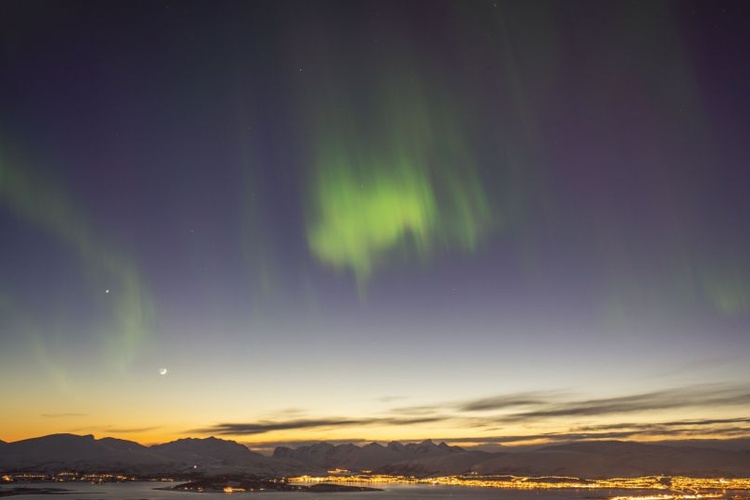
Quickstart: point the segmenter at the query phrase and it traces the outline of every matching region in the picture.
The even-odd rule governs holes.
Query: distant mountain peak
[[[386,447],[389,449],[399,452],[403,451],[406,447],[401,443],[396,441],[392,441],[388,443]]]

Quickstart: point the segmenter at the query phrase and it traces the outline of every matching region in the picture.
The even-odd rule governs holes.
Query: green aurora
[[[332,105],[320,112],[311,188],[312,212],[307,228],[308,246],[319,260],[337,269],[347,269],[353,273],[361,293],[375,269],[385,265],[389,258],[397,254],[416,255],[421,259],[429,258],[439,249],[473,252],[496,221],[480,180],[461,125],[450,109],[428,104],[448,101],[429,96],[427,86],[411,75],[385,82],[376,92],[376,112],[354,118],[346,109]]]
[[[85,275],[91,283],[93,296],[104,295],[109,306],[111,325],[102,327],[103,344],[117,368],[123,369],[131,363],[139,347],[146,338],[148,325],[153,315],[153,305],[136,265],[128,256],[104,241],[66,191],[51,180],[14,167],[4,162],[0,162],[0,202],[8,207],[18,218],[34,226],[74,250],[82,263]],[[45,355],[40,360],[43,366],[50,366],[53,362],[53,356]],[[34,340],[34,351],[40,354],[39,342]]]

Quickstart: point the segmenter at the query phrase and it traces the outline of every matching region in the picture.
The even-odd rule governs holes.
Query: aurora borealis
[[[105,284],[116,290],[108,304],[99,305],[111,319],[108,326],[98,326],[98,334],[106,340],[110,347],[108,355],[112,357],[114,364],[119,364],[118,357],[126,364],[132,361],[136,347],[146,333],[148,326],[149,306],[146,293],[134,265],[115,249],[106,245],[74,205],[69,196],[50,181],[28,177],[23,171],[7,166],[1,166],[2,190],[0,197],[17,218],[46,234],[52,239],[74,250],[82,264],[82,277],[90,282],[95,294],[100,293]],[[54,364],[54,360],[42,359],[42,364]],[[47,342],[40,339],[39,344],[43,347]],[[105,294],[109,296],[109,289],[105,287]],[[10,312],[15,306],[8,306]],[[14,297],[9,293],[11,302]]]
[[[361,287],[379,262],[395,247],[412,247],[419,256],[426,257],[432,245],[455,246],[465,250],[474,250],[491,219],[486,196],[473,169],[474,162],[451,118],[429,111],[428,100],[421,92],[411,91],[409,81],[391,85],[392,91],[373,90],[375,94],[386,93],[385,103],[376,103],[376,117],[366,113],[359,119],[364,123],[348,124],[349,119],[327,116],[321,128],[327,133],[316,141],[322,151],[316,158],[313,176],[313,221],[308,228],[308,246],[318,258],[337,267],[350,268]],[[334,101],[321,112],[337,108]]]
[[[151,443],[184,436],[222,435],[260,448],[274,443],[442,439],[455,443],[516,443],[587,438],[670,439],[750,437],[750,236],[750,144],[745,137],[750,127],[747,8],[742,2],[452,1],[91,1],[5,0],[0,6],[0,370],[5,388],[0,439],[8,441],[56,432],[85,432]]]

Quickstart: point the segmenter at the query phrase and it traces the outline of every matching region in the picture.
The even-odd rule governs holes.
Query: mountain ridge
[[[534,476],[563,475],[585,478],[626,477],[649,475],[682,475],[706,477],[743,477],[750,471],[750,447],[737,442],[737,449],[702,446],[697,442],[676,445],[623,441],[582,441],[548,445],[517,451],[491,452],[464,448],[430,440],[406,443],[394,441],[384,444],[374,442],[360,446],[350,443],[336,445],[322,442],[292,448],[283,446],[276,447],[271,457],[264,456],[235,441],[213,437],[179,439],[166,443],[147,446],[131,441],[108,437],[97,439],[92,434],[82,435],[62,433],[11,442],[0,442],[0,472],[19,472],[23,471],[56,472],[67,470],[91,472],[118,472],[139,475],[178,474],[206,475],[217,474],[252,474],[266,476],[322,475],[333,469],[401,475],[430,476],[470,474],[480,475],[509,474]]]

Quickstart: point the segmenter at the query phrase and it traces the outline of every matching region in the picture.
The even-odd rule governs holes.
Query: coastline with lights
[[[750,478],[703,478],[679,476],[650,476],[627,478],[611,478],[589,479],[564,476],[542,476],[496,475],[490,476],[466,475],[419,478],[412,476],[355,473],[337,468],[325,476],[304,475],[293,477],[271,477],[261,478],[251,475],[243,475],[196,478],[183,482],[188,477],[140,477],[136,475],[110,474],[86,474],[69,471],[54,474],[32,473],[8,473],[0,476],[0,497],[33,494],[50,494],[68,491],[57,488],[28,486],[50,483],[86,483],[91,484],[149,482],[165,482],[178,484],[155,489],[168,491],[199,492],[247,493],[269,491],[302,492],[306,491],[321,493],[382,491],[390,487],[405,486],[479,488],[514,490],[586,490],[593,494],[600,493],[595,497],[610,500],[672,500],[727,499],[737,500],[750,498]]]
[[[406,476],[375,475],[365,474],[340,475],[337,470],[335,474],[318,477],[306,475],[287,479],[290,484],[318,484],[406,485],[455,486],[475,488],[487,488],[521,490],[560,490],[565,489],[582,490],[626,490],[642,492],[644,494],[605,496],[610,500],[668,500],[710,498],[750,498],[750,478],[707,478],[656,476],[625,478],[588,479],[560,476],[529,477],[512,475],[494,476],[467,475],[421,478]],[[666,493],[652,493],[660,490]],[[738,494],[745,491],[745,495]]]

